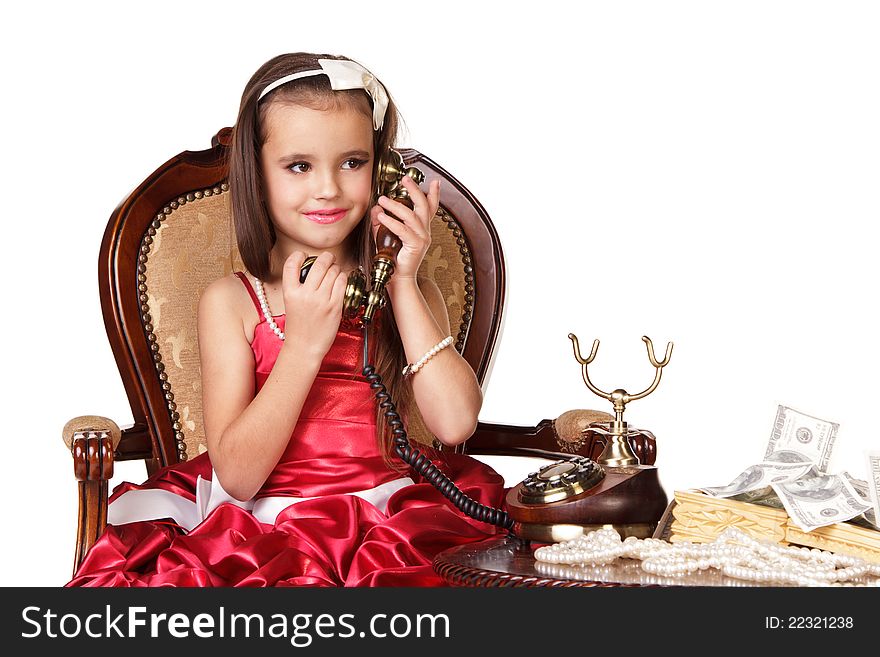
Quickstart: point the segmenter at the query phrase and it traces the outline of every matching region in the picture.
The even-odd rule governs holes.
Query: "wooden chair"
[[[105,327],[131,406],[134,424],[121,428],[109,418],[88,415],[74,418],[64,427],[63,438],[72,455],[80,494],[74,570],[106,526],[108,487],[115,461],[143,459],[148,475],[162,467],[194,457],[205,450],[196,323],[198,299],[206,286],[215,279],[244,268],[237,252],[228,205],[226,155],[231,143],[232,128],[223,128],[212,138],[211,149],[181,152],[153,172],[113,211],[105,231],[99,257],[98,282]],[[401,150],[407,164],[422,169],[428,182],[435,178],[443,179],[440,218],[432,223],[432,244],[420,272],[435,278],[446,299],[456,348],[470,364],[484,389],[501,323],[506,284],[504,258],[496,230],[482,205],[461,183],[428,157],[414,150]],[[603,445],[591,439],[584,444],[571,443],[557,432],[557,420],[543,420],[535,428],[481,423],[465,445],[469,454],[557,457],[564,450],[596,458]],[[574,418],[581,426],[590,421],[612,419],[606,412],[586,411]],[[654,443],[634,445],[642,463],[654,463]]]

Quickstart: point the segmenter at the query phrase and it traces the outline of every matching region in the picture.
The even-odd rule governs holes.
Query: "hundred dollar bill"
[[[782,509],[783,505],[774,491],[771,486],[768,486],[729,497],[731,500],[740,501],[753,504],[775,508]]]
[[[846,521],[861,515],[871,507],[851,485],[845,476],[839,474],[804,477],[796,480],[778,484],[771,484],[792,521],[806,533],[820,527]]]
[[[760,464],[753,465],[746,469],[730,483],[726,486],[714,487],[705,487],[698,489],[707,494],[716,497],[727,498],[770,486],[775,483],[781,483],[796,480],[804,476],[813,469],[813,464],[809,462],[792,463],[788,462],[765,462]]]
[[[816,465],[821,474],[826,472],[836,438],[839,424],[810,416],[785,406],[779,405],[771,434],[763,461],[799,462],[808,461]]]
[[[862,498],[866,504],[872,504],[872,500],[868,482],[854,477],[844,470],[841,474],[844,476],[853,488]],[[871,529],[880,529],[880,526],[877,522],[877,516],[873,508],[869,508],[863,515],[862,518],[854,518],[853,522]],[[863,519],[865,522],[858,522]]]
[[[868,482],[857,478],[853,476],[847,471],[840,472],[847,480],[856,492],[864,499],[870,501],[870,491]]]

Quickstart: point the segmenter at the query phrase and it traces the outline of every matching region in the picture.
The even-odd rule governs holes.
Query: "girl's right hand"
[[[300,283],[300,272],[307,255],[301,251],[293,251],[284,263],[282,274],[282,290],[286,316],[285,321],[285,343],[296,344],[298,348],[304,348],[322,359],[335,340],[342,317],[342,307],[347,277],[335,263],[335,256],[328,252],[321,253],[312,265],[305,282]]]

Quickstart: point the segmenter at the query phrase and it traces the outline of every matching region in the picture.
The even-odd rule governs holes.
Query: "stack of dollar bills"
[[[880,528],[880,451],[866,451],[868,481],[858,479],[847,472],[829,473],[828,468],[839,425],[780,405],[762,462],[748,467],[727,486],[698,488],[702,493],[712,496],[785,509],[792,521],[805,532],[824,526],[848,521],[872,529]]]

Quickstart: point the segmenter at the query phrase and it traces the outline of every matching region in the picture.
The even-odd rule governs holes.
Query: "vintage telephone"
[[[509,513],[514,520],[513,533],[522,539],[546,542],[556,542],[574,539],[586,532],[610,525],[625,537],[645,538],[652,535],[667,505],[667,497],[659,481],[656,466],[642,465],[630,447],[629,440],[647,432],[631,428],[622,418],[627,403],[645,397],[657,388],[665,365],[669,362],[673,345],[669,342],[662,362],[656,359],[650,338],[643,336],[650,362],[655,368],[655,378],[648,388],[637,394],[630,394],[620,388],[608,394],[596,387],[589,378],[588,366],[595,358],[600,341],[594,340],[589,358],[582,357],[576,335],[570,334],[576,360],[581,364],[584,382],[591,391],[613,403],[616,418],[608,423],[592,423],[583,432],[583,437],[604,442],[604,449],[596,460],[576,456],[544,466],[509,491],[506,500]]]
[[[576,337],[570,333],[577,360],[582,364],[584,380],[591,391],[614,403],[615,419],[605,427],[594,422],[584,433],[605,440],[605,448],[597,462],[577,455],[545,466],[509,491],[506,499],[509,512],[480,504],[466,495],[417,448],[410,444],[402,421],[389,394],[368,358],[368,333],[376,311],[385,305],[385,287],[395,269],[395,259],[402,245],[399,239],[384,226],[379,226],[369,280],[359,268],[349,274],[344,300],[343,317],[360,321],[363,328],[363,374],[369,381],[392,432],[395,453],[434,486],[461,511],[470,517],[504,528],[520,539],[552,542],[569,539],[605,525],[612,525],[625,536],[650,536],[667,505],[667,498],[659,482],[655,466],[641,465],[627,442],[637,431],[630,429],[622,417],[626,403],[646,396],[655,390],[660,380],[662,369],[670,360],[672,342],[668,346],[663,361],[656,361],[650,339],[644,336],[650,360],[656,369],[654,383],[643,392],[632,396],[620,389],[606,394],[594,386],[587,375],[587,366],[595,357],[599,342],[595,340],[589,359],[581,358]],[[412,201],[401,181],[406,174],[419,184],[425,179],[423,173],[415,167],[406,167],[401,155],[392,148],[378,158],[375,176],[378,195],[385,195],[412,208]],[[316,256],[310,256],[302,266],[300,278],[304,281]]]

